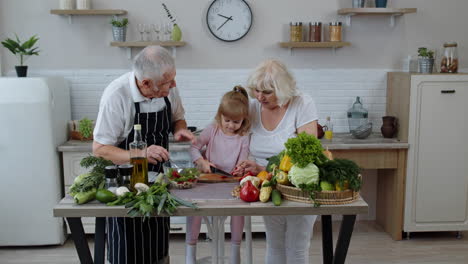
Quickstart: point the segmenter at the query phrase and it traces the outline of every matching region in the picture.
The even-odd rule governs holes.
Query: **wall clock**
[[[206,20],[208,28],[215,37],[223,41],[231,42],[239,40],[245,36],[249,31],[252,25],[252,20],[253,18],[250,6],[243,0],[214,0],[210,5],[207,12]]]

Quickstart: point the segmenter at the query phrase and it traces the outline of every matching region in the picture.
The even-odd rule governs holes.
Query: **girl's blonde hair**
[[[248,94],[244,87],[238,85],[234,87],[232,91],[228,92],[222,97],[215,119],[218,125],[221,126],[222,119],[222,115],[232,119],[243,119],[242,125],[236,132],[242,136],[248,133],[250,129],[251,123],[249,119],[249,103]]]
[[[254,98],[255,97],[254,90],[263,91],[272,91],[276,96],[278,101],[278,105],[282,106],[288,103],[293,97],[298,95],[299,93],[296,87],[296,81],[284,64],[277,60],[273,59],[269,59],[261,63],[250,76],[247,82],[247,86],[250,96]]]

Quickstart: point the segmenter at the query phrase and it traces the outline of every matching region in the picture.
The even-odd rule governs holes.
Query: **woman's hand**
[[[152,145],[147,148],[147,154],[148,162],[153,164],[157,164],[159,162],[163,162],[168,160],[169,158],[169,152],[164,148],[160,146],[154,145]]]
[[[200,172],[205,173],[211,173],[211,169],[210,166],[214,166],[213,164],[206,160],[202,158],[199,158],[199,159],[195,161],[195,163],[197,167],[200,171]]]
[[[233,175],[236,176],[242,176],[246,173],[250,171],[251,172],[255,175],[259,173],[262,169],[263,171],[263,167],[259,165],[255,162],[250,160],[246,160],[239,162],[235,168],[232,172]]]

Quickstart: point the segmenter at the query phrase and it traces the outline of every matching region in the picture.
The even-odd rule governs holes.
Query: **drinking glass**
[[[156,36],[156,41],[160,41],[160,35],[159,35],[161,31],[161,25],[159,24],[152,24],[153,31],[154,31],[156,35],[155,38]]]
[[[171,39],[172,28],[172,24],[170,23],[166,23],[164,27],[165,41],[170,41]]]
[[[144,24],[144,31],[146,34],[146,41],[151,41],[151,25],[149,24]]]
[[[146,24],[140,24],[142,23],[138,24],[137,25],[137,30],[140,34],[140,41],[144,41],[145,25]]]

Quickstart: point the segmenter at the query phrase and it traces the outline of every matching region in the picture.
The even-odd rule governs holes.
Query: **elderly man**
[[[168,144],[168,136],[171,131],[176,141],[193,140],[194,136],[187,129],[187,125],[184,119],[184,110],[177,90],[175,81],[176,71],[173,59],[166,49],[159,46],[149,46],[142,50],[135,58],[133,65],[133,71],[125,74],[112,82],[105,90],[102,96],[94,133],[93,152],[95,156],[102,157],[116,164],[122,164],[129,163],[130,157],[128,149],[134,135],[133,124],[140,124],[142,128],[142,135],[148,146],[147,154],[149,164],[148,171],[162,172],[162,163],[169,159]],[[110,263],[165,263],[168,259],[169,217],[159,217],[144,220],[140,218],[107,218],[107,226],[108,256]]]

